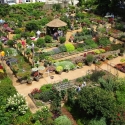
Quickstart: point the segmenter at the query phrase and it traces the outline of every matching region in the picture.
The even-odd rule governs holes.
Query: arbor
[[[88,114],[93,115],[97,114],[105,117],[111,118],[114,113],[115,107],[115,99],[112,93],[110,92],[108,92],[100,88],[92,88],[84,87],[80,92],[78,96],[78,103],[81,108],[82,109],[86,111],[87,113]]]

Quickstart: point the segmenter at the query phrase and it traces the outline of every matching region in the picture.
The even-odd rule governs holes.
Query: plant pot
[[[29,84],[32,84],[32,80],[27,80],[28,85]]]

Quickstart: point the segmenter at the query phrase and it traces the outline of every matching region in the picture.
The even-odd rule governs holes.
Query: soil
[[[71,121],[72,121],[73,125],[78,125],[71,114],[70,113],[66,108],[63,107],[61,108],[62,114],[66,115]]]

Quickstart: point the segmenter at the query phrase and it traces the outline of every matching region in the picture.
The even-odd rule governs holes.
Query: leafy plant
[[[42,92],[50,91],[52,88],[52,84],[47,84],[42,86],[41,87],[40,89],[41,91]]]
[[[61,66],[57,66],[56,69],[57,72],[62,72],[63,71],[63,67]]]
[[[67,52],[70,52],[75,50],[75,49],[74,45],[70,43],[67,43],[63,46],[65,46]]]
[[[41,47],[45,47],[45,40],[42,38],[38,38],[40,39],[37,39],[36,45],[41,48]]]
[[[93,62],[94,59],[93,55],[89,54],[86,56],[86,61],[88,64]]]
[[[72,122],[66,117],[68,116],[59,116],[59,117],[55,119],[54,124],[55,125],[72,125]]]
[[[61,44],[64,43],[65,43],[66,39],[65,37],[60,37],[59,40]]]
[[[52,37],[48,35],[46,35],[45,38],[45,42],[47,43],[51,43],[52,41]]]
[[[21,95],[17,93],[17,94],[11,97],[11,95],[7,100],[7,102],[6,107],[8,111],[15,111],[19,114],[20,114],[24,115],[28,109],[28,107],[25,101],[25,98]]]

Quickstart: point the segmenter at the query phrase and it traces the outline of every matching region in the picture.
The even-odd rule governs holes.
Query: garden
[[[114,7],[114,1],[102,1],[97,7],[96,0],[85,2],[84,0],[80,0],[78,6],[69,5],[68,8],[63,8],[58,4],[54,4],[50,10],[45,9],[45,4],[40,2],[25,4],[19,4],[10,6],[8,5],[0,6],[0,13],[2,20],[0,20],[0,50],[6,54],[0,64],[0,96],[1,100],[0,121],[1,125],[6,125],[10,124],[17,125],[66,125],[73,125],[72,121],[62,111],[62,105],[71,114],[78,125],[107,125],[105,124],[113,125],[117,124],[118,125],[125,124],[124,115],[125,117],[125,110],[124,106],[125,102],[124,97],[124,92],[125,84],[124,79],[117,79],[109,72],[101,70],[88,72],[85,76],[72,80],[65,79],[54,84],[51,83],[40,87],[40,89],[34,88],[29,95],[35,104],[40,110],[33,114],[30,111],[26,102],[25,97],[18,93],[13,86],[12,82],[7,74],[6,68],[3,64],[4,61],[9,66],[17,80],[17,82],[30,84],[34,81],[38,81],[42,78],[46,77],[45,73],[48,72],[61,75],[62,71],[68,73],[68,71],[83,68],[84,70],[84,64],[89,66],[92,64],[99,65],[107,60],[107,61],[124,55],[124,45],[125,37],[123,24],[121,23],[121,19],[116,18],[115,23],[111,24],[111,28],[107,28],[107,24],[110,23],[108,19],[96,14],[106,14],[108,4]],[[125,73],[125,69],[124,58],[121,63],[113,67]],[[61,26],[54,23],[55,28],[51,23],[58,18],[61,22]],[[110,41],[110,37],[114,37],[114,41]],[[120,43],[116,43],[116,39],[120,39]],[[70,31],[69,39],[67,39],[67,35]],[[49,76],[53,78],[55,76]]]
[[[64,107],[72,114],[78,125],[85,125],[97,123],[106,125],[107,124],[115,124],[124,123],[124,111],[119,109],[123,104],[124,106],[124,100],[121,99],[122,96],[124,96],[123,88],[124,84],[125,84],[123,79],[118,79],[110,73],[106,71],[102,70],[95,70],[90,73],[84,76],[71,81],[64,79],[63,81],[53,84],[48,84],[44,85],[39,89],[33,89],[33,90],[30,94],[30,96],[36,105],[37,107],[41,107],[45,105],[50,105],[50,110],[52,114],[53,117],[56,117],[60,115],[61,111],[61,105],[64,104],[63,108]],[[111,76],[109,79],[109,75]],[[77,112],[76,110],[77,107]]]

